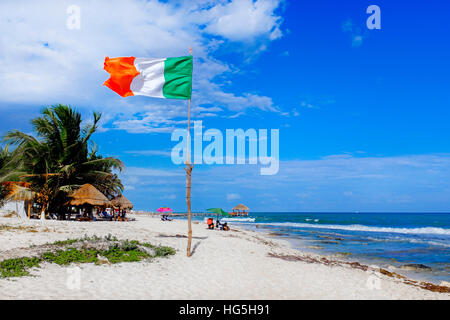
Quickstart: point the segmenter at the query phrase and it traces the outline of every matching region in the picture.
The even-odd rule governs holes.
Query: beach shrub
[[[0,262],[0,277],[4,278],[9,277],[16,277],[29,275],[28,270],[33,267],[39,267],[41,262],[54,263],[60,265],[68,265],[72,263],[91,263],[100,264],[99,257],[103,257],[113,264],[123,262],[137,262],[146,259],[161,257],[167,257],[176,253],[175,249],[165,246],[156,246],[149,243],[141,243],[136,240],[119,240],[115,237],[109,235],[103,238],[95,236],[90,237],[86,236],[80,239],[69,239],[55,242],[45,246],[58,246],[57,250],[44,252],[38,257],[30,258],[26,257],[9,259]],[[85,242],[89,242],[89,247],[84,247]],[[142,247],[150,248],[153,250],[146,250]],[[95,248],[96,243],[102,245]],[[60,250],[60,246],[68,246]],[[111,244],[105,246],[105,241]],[[82,247],[78,246],[75,244],[82,244]]]
[[[98,261],[97,256],[97,250],[88,249],[78,250],[74,248],[68,248],[70,249],[56,251],[56,253],[51,252],[47,252],[42,254],[42,259],[47,262],[51,262],[55,263],[59,265],[67,265],[71,263],[94,263]]]
[[[110,247],[110,249],[105,251],[101,251],[99,255],[106,257],[110,263],[129,262],[136,262],[141,260],[145,258],[149,258],[151,256],[147,253],[139,250],[137,247],[134,249],[125,250],[117,245]]]
[[[68,240],[56,241],[52,244],[57,245],[69,245],[80,241],[80,239],[66,239]]]
[[[155,256],[162,257],[166,257],[172,255],[173,255],[176,253],[175,249],[174,249],[170,247],[164,246],[154,247],[156,253]]]
[[[125,240],[121,242],[121,249],[125,251],[130,251],[138,249],[138,246],[139,242],[137,241],[133,241]]]
[[[103,238],[107,241],[118,241],[118,239],[114,236],[110,234],[109,234]],[[94,235],[93,237],[95,238],[96,236]]]
[[[26,270],[35,267],[39,267],[40,259],[36,257],[31,258],[23,257],[24,258],[19,258],[7,259],[0,262],[0,273],[1,277],[18,277],[28,275],[30,273]]]

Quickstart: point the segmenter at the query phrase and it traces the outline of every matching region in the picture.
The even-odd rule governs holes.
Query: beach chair
[[[51,220],[57,220],[57,214],[53,213],[49,213],[48,216]]]
[[[172,219],[170,219],[169,220],[168,215],[162,215],[161,218],[162,221],[172,221]]]
[[[113,220],[113,216],[110,215],[106,212],[100,212],[102,213],[98,213],[96,214],[100,217],[99,218],[98,220],[103,221],[111,221]]]
[[[79,217],[75,220],[80,221],[89,221],[93,220],[89,217],[85,217],[81,216],[82,217]]]

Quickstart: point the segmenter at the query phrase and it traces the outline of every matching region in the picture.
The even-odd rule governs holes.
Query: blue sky
[[[77,107],[88,120],[93,110],[103,112],[102,128],[93,137],[103,155],[120,157],[127,169],[122,173],[126,196],[135,203],[137,209],[154,210],[160,206],[169,206],[180,211],[185,209],[185,180],[183,168],[172,164],[169,153],[175,142],[170,141],[170,133],[176,128],[186,128],[187,105],[185,101],[171,101],[145,97],[122,98],[101,85],[109,76],[103,69],[104,56],[164,57],[185,55],[192,45],[194,54],[193,120],[202,120],[205,128],[280,129],[280,169],[276,176],[261,176],[257,165],[198,165],[193,172],[192,210],[200,211],[210,207],[230,208],[241,201],[256,211],[450,211],[450,133],[448,129],[450,75],[450,25],[447,20],[450,4],[445,1],[340,1],[326,0],[310,1],[252,0],[232,1],[97,1],[93,4],[87,1],[6,1],[0,5],[0,134],[14,128],[30,132],[29,120],[38,115],[41,106],[62,103]],[[373,3],[381,8],[381,30],[368,30],[366,8]],[[67,7],[75,3],[80,7],[81,29],[67,29]]]

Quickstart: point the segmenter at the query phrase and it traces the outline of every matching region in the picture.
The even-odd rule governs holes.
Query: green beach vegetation
[[[3,185],[0,189],[0,202],[9,194],[13,193],[20,194],[22,199],[32,200],[41,207],[43,212],[60,212],[68,199],[68,195],[74,190],[85,184],[90,184],[111,199],[123,191],[123,186],[117,174],[124,168],[124,164],[118,159],[113,157],[104,157],[99,154],[97,146],[91,139],[93,134],[97,131],[102,114],[94,112],[92,121],[84,122],[79,112],[69,106],[59,104],[51,107],[43,108],[40,116],[31,121],[33,134],[28,134],[18,130],[9,131],[3,138],[4,147],[0,149],[0,181]],[[5,190],[9,182],[14,188]]]
[[[165,246],[156,246],[149,243],[142,243],[136,240],[119,240],[111,235],[102,238],[94,236],[77,239],[69,239],[45,245],[46,251],[42,252],[36,257],[22,257],[7,259],[0,262],[0,278],[17,277],[30,275],[29,270],[34,267],[38,268],[42,262],[54,263],[63,266],[69,265],[73,263],[93,263],[98,264],[109,263],[114,264],[124,262],[138,262],[142,260],[150,260],[156,258],[167,257],[176,253],[175,249]],[[35,249],[39,246],[32,246]]]

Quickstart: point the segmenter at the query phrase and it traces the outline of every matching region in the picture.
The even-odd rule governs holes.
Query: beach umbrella
[[[217,219],[219,215],[224,216],[229,216],[229,214],[222,209],[220,208],[210,208],[206,210],[209,212],[216,213],[217,217]]]
[[[122,195],[120,195],[111,200],[111,204],[112,206],[124,209],[131,209],[133,208],[133,204],[124,196]]]
[[[96,206],[106,206],[111,204],[107,197],[98,190],[93,186],[89,184],[84,184],[78,189],[69,195],[70,200],[67,204],[75,206],[87,205]]]
[[[232,209],[234,210],[247,211],[251,210],[248,207],[243,204],[239,204]]]
[[[171,208],[167,207],[161,207],[157,209],[157,212],[162,213],[166,213],[170,214],[174,211]]]

